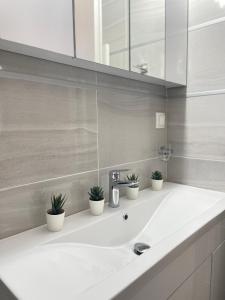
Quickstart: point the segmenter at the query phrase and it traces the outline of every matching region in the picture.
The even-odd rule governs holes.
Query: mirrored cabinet
[[[115,74],[116,69],[118,75],[125,70],[121,75],[126,77],[125,73],[137,76],[140,80],[150,78],[181,85],[186,85],[187,28],[187,0],[63,0],[22,0],[14,2],[13,0],[0,0],[0,49],[3,41],[9,41],[21,45],[30,46],[55,53],[64,55],[65,62],[74,65],[78,62],[80,67],[94,69],[93,64],[107,67],[107,73]],[[62,56],[59,61],[64,62]],[[69,61],[66,57],[72,57]],[[17,49],[14,44],[13,50]]]
[[[83,59],[138,73],[142,75],[149,76],[182,84],[186,84],[186,65],[187,43],[187,0],[80,0],[75,0],[75,19],[76,53],[77,58]]]

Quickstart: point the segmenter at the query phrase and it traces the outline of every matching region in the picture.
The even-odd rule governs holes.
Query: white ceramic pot
[[[127,198],[130,200],[136,200],[138,197],[139,191],[139,187],[134,188],[130,187],[127,187],[126,192]]]
[[[55,215],[53,215],[49,214],[50,209],[46,214],[47,223],[47,227],[49,231],[55,231],[53,232],[60,231],[63,227],[65,215],[65,211],[64,210],[61,214]]]
[[[152,179],[152,190],[157,191],[161,190],[163,186],[163,179],[161,180],[156,180]]]
[[[97,201],[89,200],[89,204],[91,212],[93,215],[97,216],[102,214],[104,209],[104,203],[105,199]]]

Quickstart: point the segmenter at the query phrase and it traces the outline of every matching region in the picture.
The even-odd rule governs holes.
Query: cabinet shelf
[[[145,82],[151,84],[162,86],[169,88],[174,87],[181,87],[185,85],[183,85],[176,83],[153,77],[140,74],[130,71],[120,69],[113,67],[100,64],[76,58],[58,53],[53,52],[46,50],[9,41],[0,38],[0,49],[6,51],[28,56],[40,59],[49,61],[80,68],[108,74],[138,81]],[[0,60],[0,66],[1,64],[1,58]]]

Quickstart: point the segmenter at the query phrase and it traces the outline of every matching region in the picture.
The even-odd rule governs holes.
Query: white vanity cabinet
[[[0,0],[0,38],[4,40],[10,41],[62,54],[70,56],[74,56],[73,20],[73,4],[72,0],[21,0],[17,1],[13,0]]]
[[[217,247],[210,257],[208,257],[206,261],[178,288],[175,291],[168,299],[169,300],[224,300],[225,298],[225,240],[221,245]]]
[[[211,276],[210,278],[211,272],[211,257],[209,257],[184,283],[179,287],[175,290],[175,292],[167,299],[170,300],[210,300],[210,282]]]
[[[225,241],[213,252],[212,259],[212,270],[211,295],[211,299],[209,300],[224,300],[225,298]]]
[[[206,227],[205,231],[195,237],[188,247],[180,245],[180,249],[177,248],[177,253],[172,254],[157,266],[155,266],[155,270],[150,270],[120,293],[114,300],[145,300],[149,299],[158,300],[224,300],[225,298],[225,238],[225,220],[223,219]]]

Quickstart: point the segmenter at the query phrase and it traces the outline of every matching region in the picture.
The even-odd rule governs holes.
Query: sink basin
[[[26,256],[18,258],[11,262],[1,269],[4,274],[10,281],[17,293],[19,299],[23,299],[23,294],[26,290],[26,299],[64,299],[65,295],[65,291],[70,291],[70,297],[65,299],[72,299],[83,292],[83,291],[97,283],[130,262],[134,257],[133,253],[128,248],[122,247],[113,248],[107,247],[101,247],[70,243],[49,244],[38,247],[31,252],[26,254]],[[50,297],[45,295],[49,295],[50,290]]]
[[[167,183],[163,191],[155,192],[148,189],[141,192],[138,201],[122,199],[120,208],[116,209],[106,207],[104,214],[99,217],[93,217],[88,210],[67,218],[62,232],[52,233],[47,231],[45,226],[31,230],[10,238],[0,241],[0,278],[14,295],[21,300],[55,300],[90,299],[90,295],[95,292],[97,299],[110,299],[145,272],[176,247],[219,213],[225,209],[225,194],[223,193],[174,184]],[[134,252],[134,245],[141,245],[145,244],[152,246],[139,257]]]

